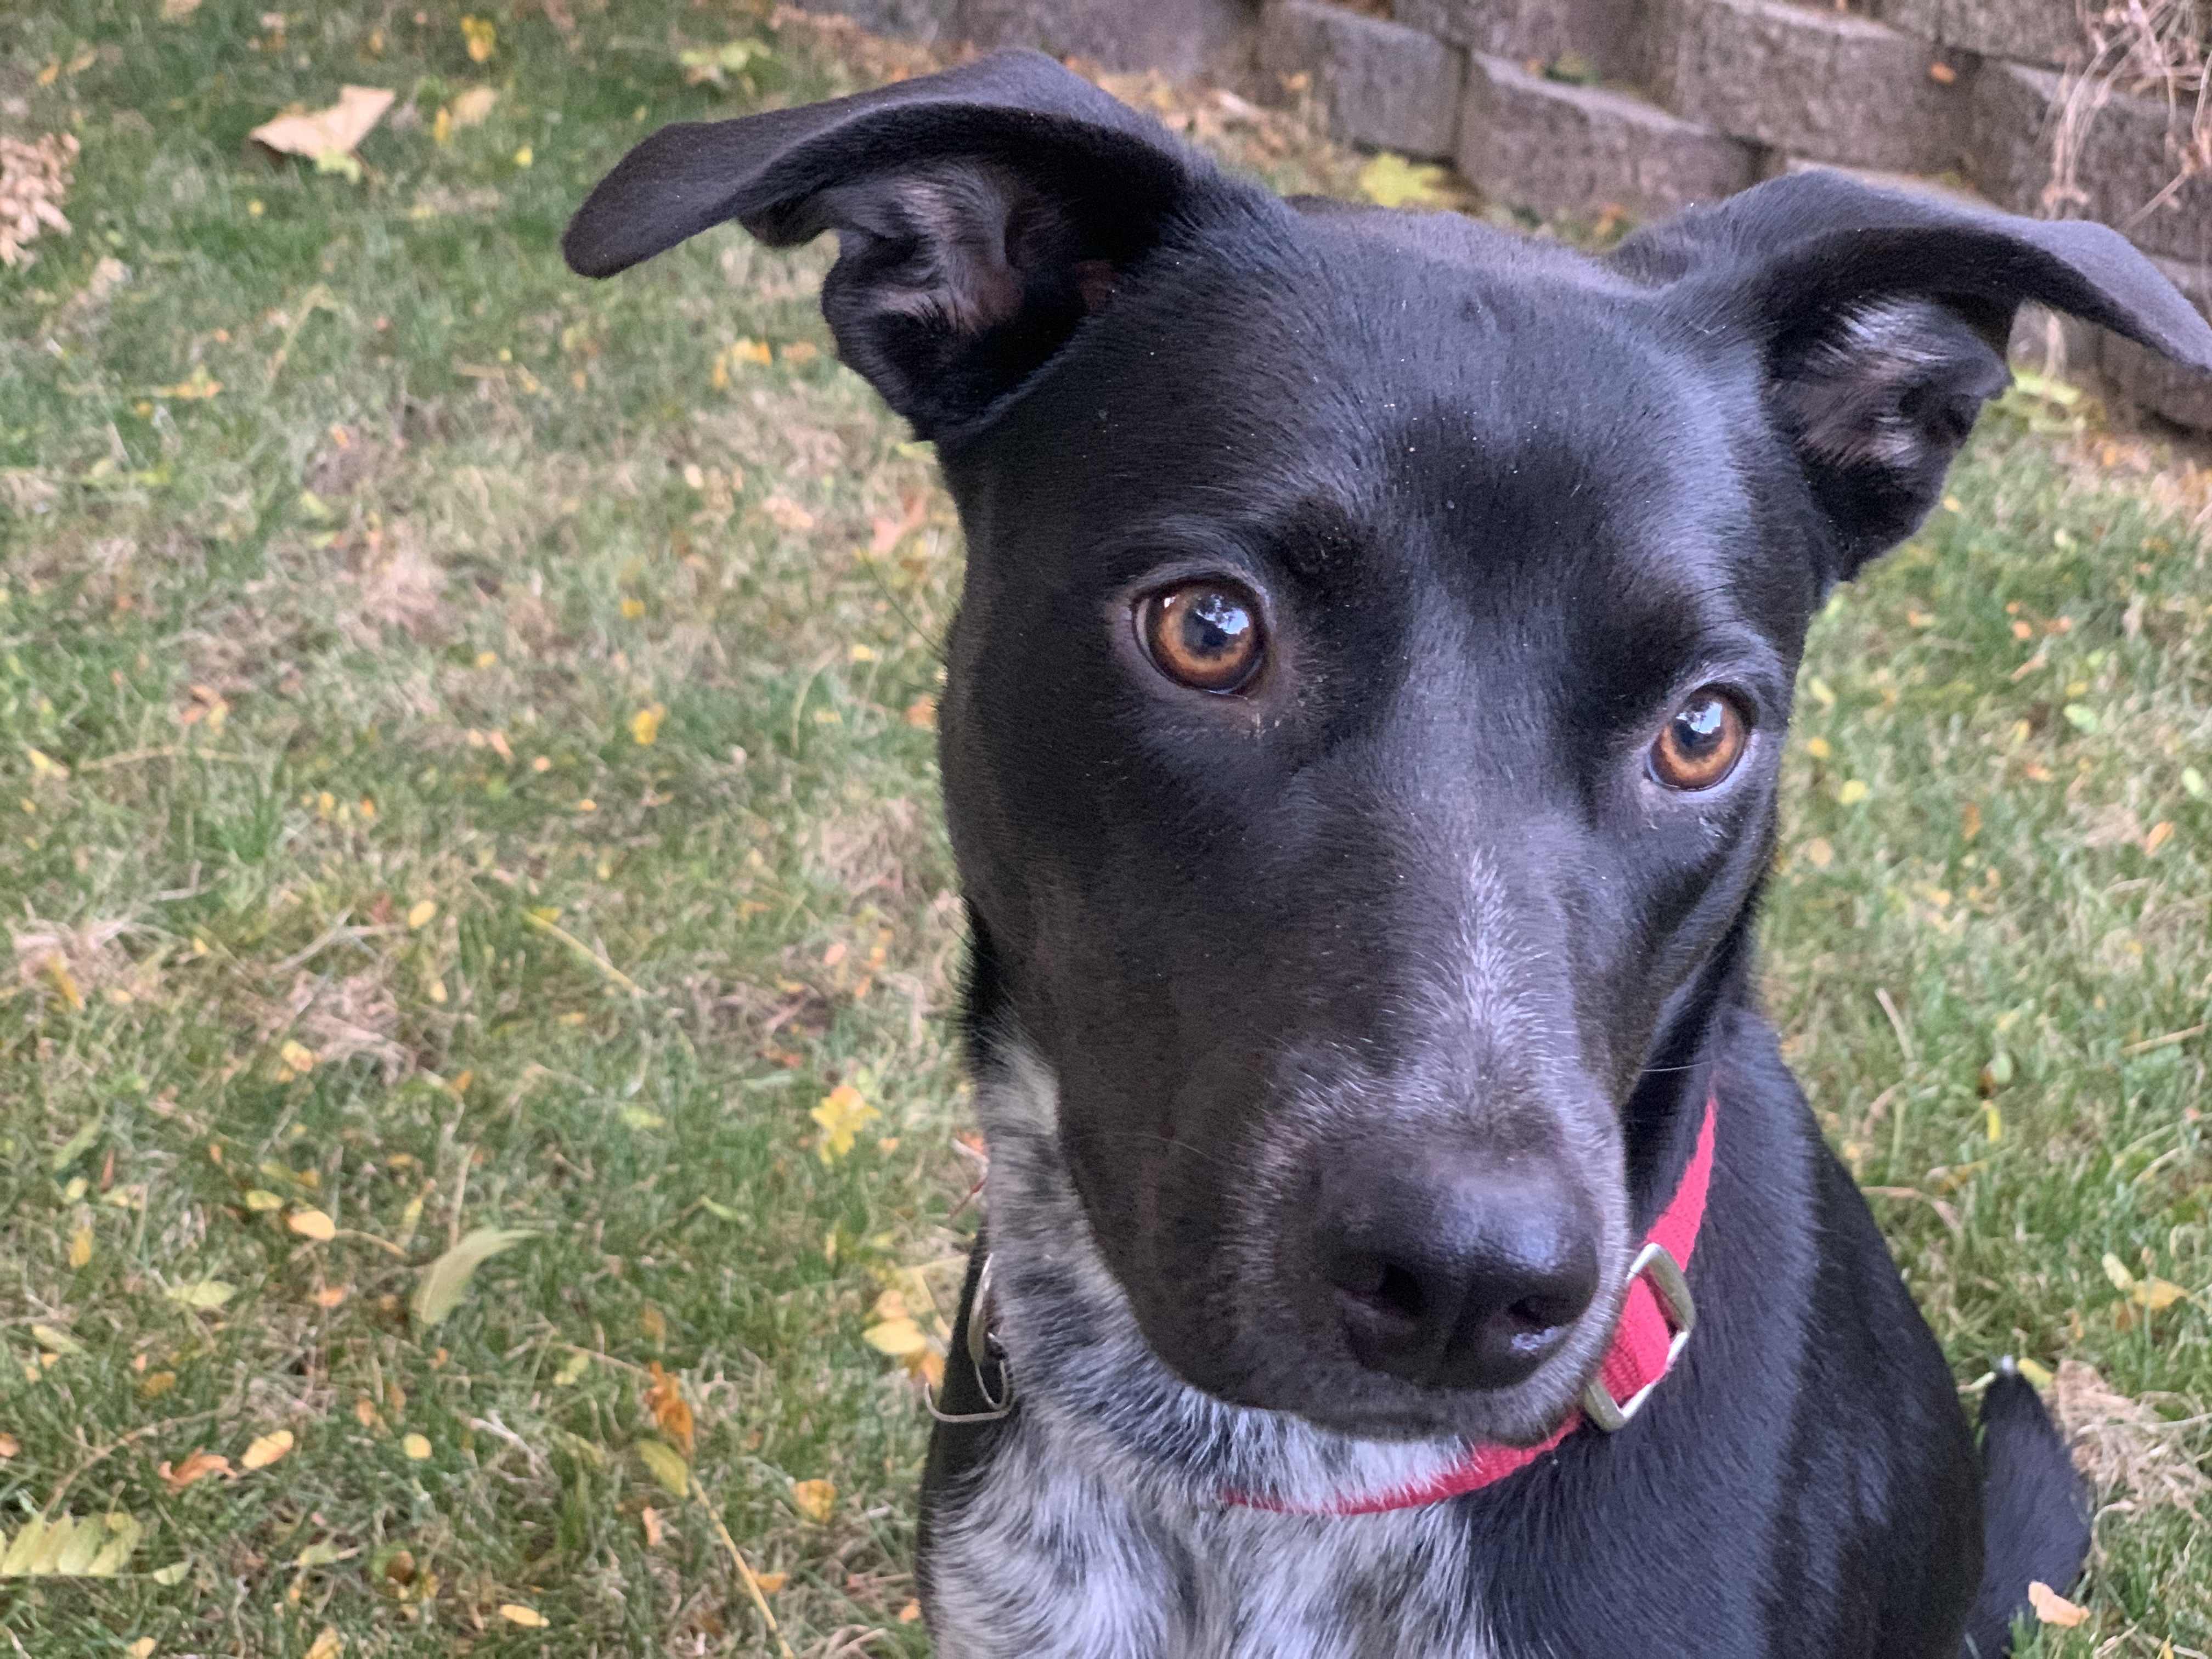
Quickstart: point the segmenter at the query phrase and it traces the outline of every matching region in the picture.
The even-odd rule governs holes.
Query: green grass
[[[0,131],[76,131],[75,232],[0,277],[0,899],[15,946],[0,994],[1,1528],[39,1513],[134,1513],[148,1529],[124,1578],[0,1582],[0,1627],[25,1654],[306,1654],[327,1626],[356,1653],[772,1653],[712,1520],[725,1522],[799,1653],[926,1651],[904,1609],[923,1421],[904,1368],[865,1341],[885,1292],[946,1310],[975,1170],[949,1021],[960,939],[927,727],[959,548],[927,458],[831,358],[811,298],[823,255],[770,256],[725,232],[601,287],[569,278],[553,246],[568,210],[627,144],[659,122],[848,90],[890,63],[865,44],[672,0],[485,9],[497,42],[473,63],[454,8],[328,4],[269,28],[258,6],[212,0],[172,24],[149,1],[69,0],[0,17]],[[2000,1351],[2090,1363],[2158,1422],[2107,1436],[2108,1500],[2087,1624],[2038,1653],[2212,1651],[2209,1508],[2154,1504],[2155,1456],[2206,1458],[2212,1365],[2204,1036],[2142,1047],[2212,1016],[2212,804],[2183,772],[2212,773],[2212,641],[2202,482],[2130,442],[2113,477],[2064,405],[2016,396],[1956,475],[1954,509],[1820,624],[1769,933],[1772,1000],[1817,1105],[1869,1184],[1921,1194],[1874,1200],[1964,1381]],[[247,128],[351,80],[399,91],[356,180],[250,153]],[[1354,163],[1201,112],[1200,132],[1279,182],[1347,188]],[[530,1228],[434,1328],[409,1310],[423,1267],[462,1235]],[[647,1465],[653,1365],[675,1376],[696,1419],[686,1499]],[[177,1486],[160,1470],[283,1429],[295,1444],[267,1468]],[[686,84],[682,51],[759,38],[749,84]],[[811,1111],[842,1085],[879,1113],[835,1159]],[[2102,1261],[2196,1294],[2134,1318]],[[488,120],[438,138],[436,113],[474,86],[500,92]]]

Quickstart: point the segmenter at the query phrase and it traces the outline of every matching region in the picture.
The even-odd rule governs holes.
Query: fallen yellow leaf
[[[647,1437],[637,1443],[636,1450],[658,1482],[674,1497],[680,1498],[687,1495],[690,1489],[689,1467],[681,1454],[665,1442]]]
[[[156,1472],[173,1492],[179,1492],[204,1478],[218,1474],[229,1478],[232,1473],[228,1457],[196,1449],[173,1468],[166,1461],[158,1465]]]
[[[834,1511],[836,1491],[833,1482],[817,1479],[794,1482],[792,1488],[792,1496],[795,1505],[802,1517],[817,1524],[826,1523]]]
[[[295,1233],[314,1241],[328,1241],[336,1236],[335,1224],[326,1213],[316,1209],[307,1209],[294,1212],[287,1218],[287,1226]]]
[[[410,1305],[416,1322],[426,1327],[437,1325],[459,1305],[479,1266],[488,1259],[538,1236],[528,1229],[478,1229],[467,1235],[425,1269]]]
[[[392,90],[343,85],[337,104],[317,112],[283,114],[252,130],[247,137],[268,149],[317,161],[326,155],[348,156],[382,118],[395,99]]]
[[[695,1442],[695,1425],[692,1410],[683,1396],[678,1381],[665,1372],[659,1360],[650,1361],[650,1372],[653,1381],[643,1399],[660,1431],[678,1444],[687,1458],[692,1454]]]
[[[94,1241],[92,1229],[87,1225],[78,1227],[72,1236],[68,1254],[69,1265],[73,1268],[81,1268],[88,1264],[93,1255]]]
[[[127,1645],[125,1651],[131,1659],[150,1659],[156,1650],[155,1639],[149,1638],[139,1638]]]
[[[814,514],[781,494],[769,496],[763,504],[763,512],[780,527],[788,532],[798,532],[812,529],[817,522]]]
[[[286,1040],[279,1049],[279,1060],[285,1069],[297,1075],[306,1075],[318,1062],[319,1057],[313,1050],[295,1040]]]
[[[2054,1590],[2046,1583],[2039,1580],[2031,1582],[2028,1589],[2029,1602],[2039,1622],[2065,1627],[2079,1626],[2090,1616],[2087,1608],[2071,1601]]]
[[[410,930],[421,928],[434,918],[440,908],[434,900],[426,898],[418,901],[410,908],[405,919]]]
[[[21,1449],[20,1442],[11,1434],[0,1431],[0,1462],[14,1457]]]
[[[817,1150],[821,1161],[827,1166],[850,1152],[860,1128],[881,1116],[876,1109],[867,1103],[850,1084],[837,1085],[809,1115],[824,1132]]]
[[[404,1455],[411,1461],[426,1461],[432,1455],[432,1447],[427,1437],[418,1432],[410,1431],[402,1437],[401,1445]]]
[[[648,708],[639,711],[634,715],[630,723],[630,731],[635,743],[642,746],[650,746],[655,744],[666,712],[664,705],[656,703]]]
[[[2153,1312],[2160,1311],[2188,1298],[2190,1294],[2180,1285],[2154,1275],[2146,1277],[2133,1286],[2130,1295],[2136,1304]]]
[[[1448,205],[1450,200],[1449,170],[1440,166],[1410,162],[1401,156],[1385,152],[1377,155],[1362,168],[1357,181],[1361,191],[1371,202],[1388,209]]]
[[[550,1622],[541,1613],[533,1608],[521,1604],[507,1603],[499,1607],[500,1615],[509,1623],[526,1628],[544,1628]]]
[[[490,21],[465,15],[459,22],[466,44],[466,52],[471,61],[481,64],[488,60],[495,51],[496,37],[495,27]]]
[[[928,1340],[912,1318],[899,1318],[871,1327],[863,1333],[865,1341],[880,1352],[894,1357],[904,1357],[926,1349]]]
[[[196,364],[187,379],[176,384],[152,388],[152,396],[183,401],[210,400],[220,394],[223,386],[210,375],[204,364]],[[210,702],[197,705],[185,714],[186,725],[206,717],[210,731],[220,730],[229,705],[218,697]]]
[[[289,1430],[279,1430],[253,1440],[241,1457],[240,1463],[244,1470],[257,1470],[274,1463],[288,1454],[295,1445],[295,1437]]]
[[[489,87],[476,87],[465,90],[454,98],[450,106],[451,127],[456,130],[470,128],[481,124],[487,118],[499,95],[495,89]]]
[[[307,1650],[305,1659],[336,1659],[344,1650],[344,1640],[334,1627],[325,1626]]]

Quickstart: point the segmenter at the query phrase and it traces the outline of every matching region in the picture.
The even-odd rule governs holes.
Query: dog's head
[[[1560,1419],[1607,1346],[1633,1244],[1703,1090],[1702,1039],[1733,973],[1772,838],[1777,775],[1802,640],[1826,591],[1918,526],[1981,404],[2007,383],[2002,348],[2017,304],[2037,300],[2212,368],[2212,331],[2118,234],[2095,224],[2030,222],[1808,173],[1668,222],[1595,261],[1466,223],[1285,202],[1217,170],[1050,59],[1016,53],[838,102],[654,134],[592,192],[565,244],[578,270],[605,276],[729,218],[777,245],[838,233],[822,301],[843,357],[939,447],[969,541],[942,723],[945,801],[975,929],[978,1019],[1034,1049],[1057,1083],[1057,1139],[1097,1243],[1157,1354],[1201,1389],[1361,1435],[1537,1438]]]

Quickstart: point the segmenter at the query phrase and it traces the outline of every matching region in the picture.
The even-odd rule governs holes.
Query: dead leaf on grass
[[[675,1448],[659,1440],[647,1438],[638,1442],[635,1449],[653,1476],[673,1498],[683,1498],[690,1489],[689,1464]]]
[[[351,153],[378,123],[395,100],[392,90],[346,85],[341,88],[338,103],[320,110],[286,112],[252,130],[248,137],[273,151],[302,156],[317,163],[319,170],[359,171]]]
[[[294,1448],[295,1437],[289,1430],[280,1430],[254,1439],[241,1457],[240,1465],[246,1470],[256,1470],[270,1466],[285,1456]]]
[[[833,1482],[817,1479],[794,1482],[790,1491],[794,1504],[803,1518],[816,1524],[824,1524],[833,1514],[836,1498],[836,1489]]]
[[[114,944],[132,925],[125,921],[98,921],[75,927],[27,919],[11,933],[17,979],[23,986],[58,994],[73,1009],[83,1008],[88,994],[113,988],[139,994],[154,988],[158,973],[150,962],[142,969]]]
[[[880,1114],[849,1084],[840,1085],[808,1114],[823,1132],[817,1150],[822,1164],[830,1165],[852,1151],[858,1132],[868,1123],[879,1119]]]
[[[2058,1365],[2049,1396],[2051,1409],[2071,1446],[2075,1466],[2105,1494],[2125,1491],[2143,1506],[2193,1504],[2212,1485],[2181,1441],[2186,1430],[2163,1419],[2151,1406],[2112,1390],[2091,1365],[2069,1358]]]
[[[362,546],[364,556],[354,577],[360,597],[347,631],[364,646],[380,645],[382,627],[398,627],[417,641],[438,640],[447,635],[447,611],[441,597],[447,584],[446,572],[423,552],[412,530],[404,524],[364,537]]]
[[[487,119],[499,96],[497,90],[488,87],[476,87],[465,90],[454,98],[449,107],[451,126],[454,130],[464,130],[481,125]]]
[[[780,494],[769,497],[763,504],[763,512],[781,528],[796,533],[811,530],[817,523],[816,516],[799,503]]]
[[[225,1305],[235,1293],[235,1287],[232,1283],[214,1279],[206,1279],[186,1285],[173,1287],[165,1293],[168,1299],[186,1308],[197,1310],[211,1310]]]
[[[210,1476],[219,1475],[226,1479],[235,1479],[228,1457],[196,1448],[187,1457],[173,1467],[166,1461],[157,1466],[156,1474],[173,1492],[180,1492],[199,1480]]]
[[[411,1303],[415,1319],[424,1327],[434,1326],[452,1313],[464,1297],[478,1267],[488,1259],[539,1236],[534,1231],[513,1229],[479,1229],[470,1233],[425,1269]]]
[[[378,968],[334,981],[301,974],[280,1001],[260,1006],[258,1023],[265,1041],[289,1029],[307,1040],[287,1039],[279,1053],[283,1066],[296,1075],[304,1075],[316,1064],[334,1065],[362,1054],[376,1060],[387,1084],[398,1081],[415,1070],[415,1054],[394,1039],[399,1019],[398,1004]]]
[[[0,136],[0,266],[29,263],[35,256],[24,252],[25,246],[47,229],[67,235],[72,228],[60,210],[69,191],[73,164],[80,150],[77,138],[68,133],[49,133],[29,142]]]
[[[643,1399],[660,1431],[677,1444],[688,1460],[695,1446],[695,1424],[692,1410],[683,1396],[678,1379],[669,1375],[657,1359],[649,1363],[652,1382]]]
[[[2081,1624],[2089,1617],[2087,1609],[2069,1601],[2039,1579],[2028,1585],[2028,1601],[2039,1623],[2072,1628]]]
[[[0,1580],[34,1577],[113,1578],[123,1571],[143,1534],[143,1525],[131,1514],[118,1512],[100,1516],[28,1518],[11,1540],[0,1529]]]

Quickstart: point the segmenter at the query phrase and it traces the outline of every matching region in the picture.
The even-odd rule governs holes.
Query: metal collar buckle
[[[1638,1414],[1658,1384],[1670,1372],[1696,1326],[1696,1305],[1681,1266],[1665,1246],[1652,1241],[1643,1247],[1632,1262],[1628,1277],[1632,1290],[1636,1280],[1647,1277],[1674,1330],[1661,1373],[1624,1401],[1616,1402],[1605,1386],[1601,1374],[1592,1378],[1583,1391],[1580,1406],[1585,1419],[1604,1432],[1615,1432]]]
[[[1010,1360],[991,1328],[994,1306],[992,1297],[993,1257],[987,1255],[979,1273],[975,1294],[968,1310],[965,1347],[968,1359],[974,1371],[978,1392],[988,1408],[978,1413],[954,1413],[942,1410],[927,1382],[924,1390],[925,1404],[933,1419],[949,1425],[974,1424],[1001,1420],[1012,1414],[1017,1400]],[[985,1366],[995,1364],[1000,1377],[1000,1392],[994,1396],[986,1378]]]

